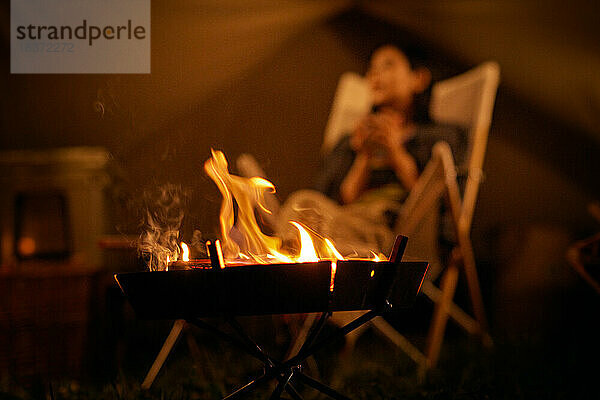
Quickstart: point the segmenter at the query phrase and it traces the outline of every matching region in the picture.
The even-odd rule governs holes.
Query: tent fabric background
[[[385,41],[416,42],[427,50],[439,78],[452,75],[487,59],[498,59],[502,68],[502,82],[492,128],[486,164],[487,179],[482,189],[474,230],[486,234],[502,225],[546,221],[579,230],[587,224],[586,204],[600,194],[594,171],[599,170],[599,132],[600,60],[592,2],[581,0],[567,4],[489,0],[436,2],[378,0],[370,2],[298,0],[152,1],[152,75],[9,75],[9,4],[1,5],[3,58],[0,83],[0,149],[20,149],[86,145],[106,146],[123,171],[129,192],[165,182],[180,183],[195,190],[193,220],[204,231],[212,229],[220,197],[201,169],[211,147],[223,149],[231,161],[243,151],[256,155],[284,198],[296,189],[309,187],[318,168],[320,143],[338,78],[344,71],[364,72],[373,47]]]

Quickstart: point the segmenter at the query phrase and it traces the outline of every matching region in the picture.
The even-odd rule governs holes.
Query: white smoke
[[[138,246],[139,253],[146,262],[149,271],[161,271],[167,269],[167,261],[177,261],[181,252],[179,245],[179,232],[184,215],[185,195],[180,186],[168,184],[159,187],[152,191],[145,194],[144,199],[146,214],[143,223],[143,231],[140,236]]]

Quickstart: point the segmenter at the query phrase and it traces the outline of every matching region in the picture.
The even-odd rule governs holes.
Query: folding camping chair
[[[411,245],[405,250],[409,259],[427,259],[431,265],[427,280],[423,284],[422,292],[434,302],[435,308],[428,336],[427,348],[425,352],[419,350],[382,318],[373,319],[370,324],[409,355],[422,369],[435,366],[439,356],[448,317],[453,319],[470,334],[481,335],[484,344],[491,344],[470,237],[472,217],[482,176],[482,168],[495,98],[499,81],[499,65],[494,62],[486,62],[456,77],[436,83],[433,87],[429,114],[435,122],[460,125],[469,129],[469,149],[465,164],[461,169],[466,170],[466,183],[462,199],[457,181],[457,169],[449,146],[442,141],[434,146],[431,159],[403,206],[394,232],[411,237]],[[340,79],[325,134],[322,150],[326,155],[344,135],[352,131],[358,119],[370,111],[370,105],[366,81],[356,73],[346,73]],[[441,279],[441,288],[436,287],[432,282],[442,271],[437,250],[439,209],[439,203],[445,194],[456,236],[456,244]],[[463,268],[467,281],[474,318],[457,306],[453,301],[459,274],[459,267]],[[356,316],[340,313],[331,320],[339,325]],[[303,338],[314,317],[308,317],[298,339]],[[360,332],[350,337],[346,340],[355,341]],[[297,345],[292,344],[290,352],[294,352]]]

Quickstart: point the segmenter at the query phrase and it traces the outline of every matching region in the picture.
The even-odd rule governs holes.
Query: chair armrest
[[[461,201],[456,178],[457,174],[453,156],[450,146],[445,141],[440,141],[435,144],[432,150],[432,155],[423,172],[420,176],[402,207],[396,228],[402,228],[403,234],[410,235],[416,228],[423,217],[436,203],[446,190],[448,191],[453,217],[455,213],[457,218],[460,214]]]

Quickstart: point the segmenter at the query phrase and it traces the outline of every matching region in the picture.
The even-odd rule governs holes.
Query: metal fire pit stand
[[[207,330],[232,343],[265,365],[261,376],[228,395],[225,399],[238,398],[262,383],[273,380],[278,382],[270,398],[278,400],[284,391],[295,400],[302,398],[293,385],[293,379],[335,399],[349,399],[347,397],[302,372],[302,363],[317,351],[375,318],[397,307],[409,307],[416,297],[428,266],[427,262],[400,262],[408,238],[400,236],[396,239],[389,261],[378,262],[360,261],[337,261],[333,291],[329,290],[331,275],[331,262],[322,262],[302,265],[284,264],[276,266],[255,266],[223,268],[216,256],[212,262],[213,270],[197,271],[147,272],[116,275],[116,279],[138,315],[143,318],[183,318],[176,321],[171,332],[141,387],[149,388],[181,332],[186,322]],[[310,312],[320,312],[320,318],[310,331],[297,354],[284,361],[277,360],[268,355],[246,333],[234,316]],[[322,328],[334,311],[367,310],[363,315],[324,337],[319,339]],[[203,320],[204,316],[221,316],[237,335],[229,334]],[[224,292],[238,294],[240,299],[253,299],[249,302],[232,300],[227,296],[213,298]],[[305,287],[313,288],[307,297]],[[266,291],[275,286],[278,290]],[[198,310],[196,304],[203,305]]]
[[[390,304],[386,302],[385,309],[368,311],[361,316],[322,339],[317,341],[319,334],[332,312],[323,312],[317,322],[312,329],[297,355],[283,362],[274,359],[267,355],[245,332],[235,318],[231,317],[226,318],[226,322],[230,325],[239,336],[239,338],[230,335],[198,318],[187,321],[201,328],[209,330],[221,338],[226,340],[242,349],[251,356],[264,363],[264,371],[262,375],[224,398],[224,399],[234,399],[251,390],[261,383],[276,379],[278,384],[272,394],[270,399],[279,399],[284,390],[294,399],[303,399],[291,383],[292,377],[301,382],[334,399],[350,399],[333,389],[301,372],[303,362],[317,351],[361,326],[391,308]]]

